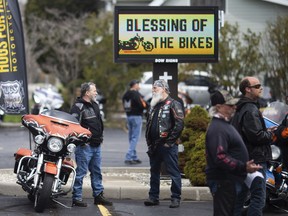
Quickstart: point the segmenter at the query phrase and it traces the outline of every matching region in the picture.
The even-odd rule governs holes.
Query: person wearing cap
[[[237,195],[237,188],[240,188],[246,177],[247,173],[251,173],[261,168],[261,166],[257,165],[251,160],[249,161],[248,153],[245,145],[240,135],[234,127],[230,123],[231,118],[235,112],[236,108],[235,104],[237,103],[238,99],[234,98],[225,90],[221,90],[219,91],[215,91],[211,96],[211,108],[209,109],[209,113],[212,119],[207,130],[205,143],[206,159],[207,164],[205,169],[207,183],[213,197],[213,208],[214,216],[232,216],[234,211],[234,206]]]
[[[127,90],[122,98],[123,106],[126,113],[127,119],[128,131],[129,147],[125,157],[125,164],[131,165],[136,164],[140,164],[141,160],[138,158],[136,149],[140,136],[141,138],[142,124],[142,118],[143,112],[146,107],[146,103],[143,99],[143,97],[139,92],[140,87],[139,86],[139,81],[137,80],[132,80],[129,84],[129,90]]]
[[[171,201],[170,208],[176,208],[180,206],[181,194],[181,176],[178,165],[178,149],[177,140],[180,136],[184,126],[184,114],[181,103],[169,96],[170,93],[168,84],[163,80],[156,80],[153,85],[152,90],[152,98],[147,116],[146,133],[145,135],[148,147],[147,153],[150,161],[150,183],[149,198],[143,202],[145,206],[152,206],[159,205],[160,177],[161,164],[164,162],[166,170],[172,181],[171,190]]]
[[[267,162],[272,159],[270,143],[272,143],[274,134],[272,130],[266,128],[264,120],[260,111],[258,100],[261,96],[262,91],[262,87],[258,78],[254,77],[246,77],[240,82],[239,89],[242,95],[237,105],[236,113],[231,122],[240,134],[248,150],[249,156],[250,159],[254,159],[255,163],[260,164],[263,168],[259,170],[263,175],[263,178],[259,177],[255,178],[252,183],[250,189],[251,198],[247,213],[248,216],[256,216],[263,215],[262,211],[265,206],[266,196],[266,188],[265,179],[267,167]],[[248,188],[243,183],[242,190],[237,201],[236,206],[235,215],[241,215],[242,208],[248,192]]]

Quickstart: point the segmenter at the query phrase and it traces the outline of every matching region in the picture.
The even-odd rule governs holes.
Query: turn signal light
[[[277,173],[281,173],[282,171],[282,166],[278,166],[275,170]]]
[[[273,178],[268,178],[267,181],[268,182],[272,185],[275,185],[275,180],[271,179]]]

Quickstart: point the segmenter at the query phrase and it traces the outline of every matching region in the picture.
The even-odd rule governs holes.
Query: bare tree
[[[38,31],[38,26],[36,25],[32,25],[30,31],[30,37],[28,37],[27,30],[26,26],[24,24],[24,37],[25,43],[26,63],[27,73],[28,83],[33,83],[38,82],[40,76],[42,72],[40,67],[38,63],[37,64],[37,59],[42,55],[48,51],[48,47],[44,47],[41,49],[37,49],[38,45],[39,36]],[[33,23],[37,23],[38,21],[39,20],[33,20]],[[35,17],[30,18],[35,19]]]
[[[83,52],[85,24],[86,15],[76,17],[74,14],[66,14],[63,17],[63,12],[56,10],[47,10],[51,15],[57,18],[57,19],[44,20],[38,17],[34,16],[29,17],[29,33],[30,43],[34,45],[32,48],[35,56],[40,65],[41,68],[44,72],[49,74],[58,78],[63,85],[73,83],[73,80],[78,78],[82,70],[80,63],[81,56]]]
[[[25,18],[26,17],[22,16],[23,24],[23,29],[25,53],[26,64],[27,74],[27,79],[28,83],[33,83],[37,81],[39,76],[39,72],[40,70],[39,65],[38,65],[36,60],[39,56],[39,55],[43,54],[43,52],[39,53],[40,52],[33,52],[34,49],[35,51],[36,45],[35,40],[29,40],[29,38],[27,34],[27,27],[25,22]],[[19,2],[19,6],[21,14],[23,15],[24,13],[25,8],[25,4],[22,3],[24,2]],[[31,31],[31,38],[34,38],[35,30]],[[36,27],[36,25],[30,27],[32,27],[32,28]]]
[[[264,51],[269,70],[267,73],[267,80],[271,87],[273,85],[273,92],[276,98],[281,100],[285,101],[286,97],[288,94],[288,30],[287,32],[288,26],[288,16],[284,17],[278,17],[276,21],[272,23],[268,23],[264,37],[263,42]]]
[[[213,64],[209,63],[188,64],[184,65],[184,70],[188,71],[192,69],[205,70],[211,73],[214,80],[216,80],[218,85],[226,89],[235,95],[241,94],[238,90],[238,86],[242,78],[248,75],[257,75],[265,70],[265,66],[263,58],[258,48],[259,44],[261,40],[261,35],[254,33],[249,29],[244,33],[240,32],[238,24],[232,25],[226,22],[223,28],[221,28],[219,36],[219,45],[218,49],[219,55],[219,61]]]

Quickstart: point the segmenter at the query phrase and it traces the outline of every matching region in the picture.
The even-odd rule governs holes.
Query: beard
[[[161,101],[162,101],[162,94],[160,93],[153,93],[152,99],[150,105],[153,107]]]
[[[231,120],[234,116],[236,112],[236,110],[234,110],[231,114],[230,118]]]
[[[97,104],[96,95],[94,98],[93,96],[90,98],[91,102],[96,102]]]

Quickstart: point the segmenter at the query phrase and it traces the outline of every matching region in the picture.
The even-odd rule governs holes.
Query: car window
[[[209,86],[213,85],[210,79],[208,78],[210,77],[198,76],[194,76],[192,77],[191,77],[186,80],[185,79],[185,83],[186,85],[201,86]]]
[[[152,84],[153,82],[153,77],[151,77],[144,83],[147,84]]]

